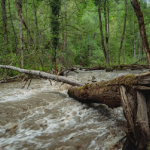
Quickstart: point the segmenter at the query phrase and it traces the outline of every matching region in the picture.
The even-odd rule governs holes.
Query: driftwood
[[[59,72],[58,71],[58,75],[64,76],[64,75],[68,76],[66,75],[71,71],[75,71],[73,72],[78,73],[77,70],[79,68],[73,67],[69,68],[63,70]]]
[[[17,80],[17,79],[21,76],[17,75],[13,77],[4,77],[4,78],[0,80],[0,83],[12,82]]]
[[[42,78],[51,79],[59,82],[63,82],[74,86],[80,86],[84,85],[83,83],[76,80],[71,79],[64,77],[50,74],[45,72],[34,70],[21,69],[13,66],[1,65],[0,64],[0,68],[9,69],[17,71],[21,73],[29,74],[30,75],[34,75],[38,76]]]

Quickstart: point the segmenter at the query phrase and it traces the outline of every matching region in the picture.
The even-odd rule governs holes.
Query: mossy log
[[[121,76],[123,77],[116,78],[110,81],[102,81],[98,83],[95,83],[87,84],[81,87],[71,87],[68,91],[69,96],[74,98],[81,102],[86,103],[101,103],[105,104],[110,107],[113,108],[121,106],[121,101],[120,86],[123,85],[127,85],[125,86],[130,87],[133,85],[137,85],[137,76],[133,75],[127,75],[125,76]]]
[[[150,73],[145,73],[147,74],[137,75],[127,75],[114,79],[110,81],[104,81],[97,83],[87,84],[81,87],[71,87],[68,91],[69,96],[74,98],[81,102],[88,103],[101,103],[105,104],[110,107],[113,108],[120,106],[124,107],[123,108],[124,114],[127,121],[128,127],[129,128],[125,130],[126,134],[126,139],[125,144],[123,148],[123,150],[137,149],[141,150],[146,149],[148,144],[150,140],[150,96],[149,97],[150,89]]]

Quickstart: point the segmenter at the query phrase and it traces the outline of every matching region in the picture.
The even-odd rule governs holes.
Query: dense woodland
[[[117,0],[112,1],[110,0],[38,0],[17,0],[13,1],[9,0],[1,0],[0,15],[0,65],[12,65],[20,68],[40,70],[44,71],[53,70],[60,71],[67,67],[74,66],[82,66],[86,67],[99,66],[105,66],[108,68],[115,65],[126,64],[132,64],[137,62],[144,63],[148,62],[139,60],[146,60],[146,55],[144,52],[144,48],[139,29],[138,21],[130,0],[123,0],[125,1]],[[150,37],[150,27],[149,20],[150,16],[149,9],[150,6],[147,1],[140,0],[140,6],[144,16],[145,25],[148,41]],[[6,73],[13,76],[16,73],[12,71]]]

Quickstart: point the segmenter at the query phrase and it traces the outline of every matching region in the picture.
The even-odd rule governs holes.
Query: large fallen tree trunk
[[[147,149],[147,146],[150,140],[150,129],[149,131],[150,123],[150,95],[149,97],[150,89],[150,73],[145,73],[147,74],[137,75],[127,75],[114,79],[110,81],[103,81],[99,83],[97,83],[87,84],[82,87],[71,87],[68,91],[69,96],[73,97],[79,101],[86,103],[102,103],[107,105],[112,108],[120,106],[122,106],[124,111],[125,117],[127,121],[128,125],[128,129],[126,131],[126,136],[127,136],[125,144],[123,150],[133,150],[137,149],[142,150]]]
[[[34,75],[38,76],[42,78],[51,79],[59,82],[63,82],[74,86],[80,86],[84,85],[84,84],[76,80],[71,79],[64,77],[55,75],[40,71],[34,70],[21,69],[13,66],[1,65],[0,64],[0,68],[7,69],[9,69],[17,71],[21,73],[29,74],[30,75]]]
[[[71,87],[68,91],[69,96],[74,98],[81,102],[86,103],[102,103],[107,105],[112,108],[113,108],[121,106],[121,99],[120,86],[123,85],[129,89],[131,90],[129,91],[132,95],[134,89],[145,90],[150,90],[150,73],[145,73],[147,74],[137,75],[127,75],[119,77],[109,81],[104,81],[97,83],[87,84],[81,87]]]

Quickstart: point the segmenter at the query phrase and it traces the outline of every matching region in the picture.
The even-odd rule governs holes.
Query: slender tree
[[[120,48],[119,49],[118,62],[118,68],[120,71],[120,57],[122,49],[124,38],[124,37],[126,30],[126,24],[127,10],[127,0],[125,0],[125,13],[124,26],[122,35],[121,40]]]
[[[107,60],[107,56],[105,47],[104,38],[102,24],[101,11],[101,3],[99,3],[98,7],[99,21],[100,27],[101,41],[103,51],[105,58],[105,60]]]
[[[65,13],[65,29],[63,33],[63,59],[64,59],[64,52],[66,53],[66,56],[67,56],[67,6],[68,6],[68,0],[65,0],[64,10],[65,12],[64,13]],[[66,57],[66,61],[67,61],[67,57]],[[66,62],[67,63],[67,62]]]
[[[52,57],[52,61],[54,65],[55,63],[55,72],[57,72],[56,69],[57,71],[56,60],[56,56],[57,52],[56,52],[58,47],[59,39],[59,21],[58,19],[60,11],[61,1],[59,0],[51,0],[50,4],[51,10],[51,24],[52,40],[52,50],[53,48]]]
[[[22,22],[22,0],[15,0],[17,9],[18,10],[19,22],[19,26],[20,40],[20,44],[21,58],[21,69],[25,68],[24,67],[24,63],[23,52],[23,35]]]
[[[105,31],[106,45],[106,56],[107,68],[110,68],[109,53],[109,35],[108,31],[109,33],[108,28],[108,24],[107,17],[106,4],[108,0],[105,0],[104,3],[104,11],[105,25]],[[109,19],[109,18],[108,17],[108,19]]]
[[[31,34],[31,33],[27,25],[22,16],[22,0],[15,0],[17,8],[19,18],[22,23],[27,31],[31,41],[33,44],[33,40]]]
[[[4,46],[7,46],[8,42],[7,28],[7,21],[6,8],[6,0],[1,0],[2,14],[3,25],[4,39],[5,42]]]
[[[12,17],[10,5],[10,0],[8,0],[9,12],[11,23],[14,35],[15,47],[15,52],[17,53],[18,38],[15,30],[15,29]]]
[[[149,65],[149,71],[150,69],[150,51],[149,44],[146,32],[144,21],[144,17],[140,7],[140,2],[137,0],[131,0],[132,7],[134,8],[134,11],[137,17],[138,21],[139,28],[141,37],[142,37],[142,41],[144,49],[146,53]]]

